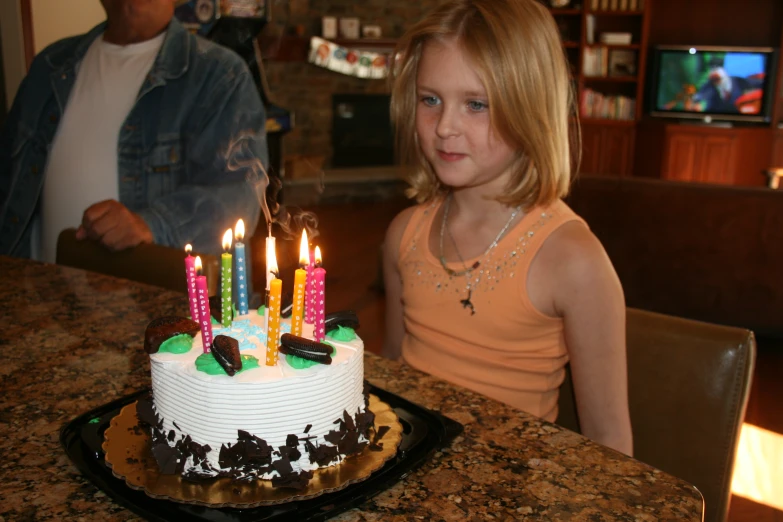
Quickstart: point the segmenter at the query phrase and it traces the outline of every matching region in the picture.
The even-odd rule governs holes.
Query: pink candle
[[[199,313],[199,323],[202,336],[203,352],[209,353],[212,341],[212,331],[207,282],[206,276],[201,275],[202,269],[202,263],[200,257],[196,255],[195,266],[197,274],[196,279],[196,284]]]
[[[314,285],[313,288],[313,294],[315,303],[314,314],[314,341],[319,342],[325,338],[325,281],[326,273],[325,269],[321,267],[321,255],[320,250],[317,246],[315,252],[316,263],[313,272]]]
[[[191,320],[199,322],[199,316],[198,299],[196,289],[196,279],[195,258],[189,254],[193,247],[188,243],[185,248],[187,255],[185,259],[186,273],[186,279],[190,312]]]
[[[313,297],[313,286],[314,282],[313,277],[313,271],[315,267],[314,252],[310,250],[309,257],[309,264],[305,267],[306,273],[305,302],[305,309],[304,322],[308,324],[314,324],[315,304]]]

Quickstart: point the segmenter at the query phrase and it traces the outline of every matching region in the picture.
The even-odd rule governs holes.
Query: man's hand
[[[76,239],[82,239],[89,238],[99,241],[110,250],[117,251],[133,247],[143,243],[153,243],[152,233],[144,220],[139,215],[132,212],[116,200],[106,200],[95,204],[86,209],[83,215],[82,222],[76,233]]]

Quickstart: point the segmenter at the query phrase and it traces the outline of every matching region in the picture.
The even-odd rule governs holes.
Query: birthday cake
[[[152,452],[163,474],[179,474],[191,480],[227,477],[238,480],[271,479],[273,486],[303,489],[316,469],[331,466],[376,444],[383,433],[375,430],[364,384],[363,343],[353,330],[359,325],[355,315],[349,312],[327,315],[325,322],[326,337],[319,343],[313,341],[313,326],[305,323],[300,336],[290,335],[290,319],[280,319],[278,358],[274,365],[267,365],[267,340],[263,311],[251,311],[235,318],[228,328],[213,323],[214,340],[209,351],[204,350],[199,324],[184,317],[163,317],[151,322],[145,334],[145,350],[150,354],[152,397],[137,404],[138,423],[150,432]]]

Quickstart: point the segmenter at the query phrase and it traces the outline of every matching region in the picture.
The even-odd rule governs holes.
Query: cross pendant
[[[460,300],[460,304],[462,304],[463,308],[470,308],[471,315],[474,315],[475,313],[474,305],[471,301],[472,289],[468,288],[468,293],[466,298]]]

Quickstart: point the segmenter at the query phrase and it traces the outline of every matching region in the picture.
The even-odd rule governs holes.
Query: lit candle
[[[320,248],[316,246],[315,253],[315,267],[313,271],[315,308],[314,311],[314,340],[318,342],[322,341],[325,336],[325,282],[326,272],[322,266],[322,260]]]
[[[243,242],[245,230],[243,220],[239,219],[235,228],[235,237],[236,241],[234,246],[235,256],[235,262],[238,284],[238,292],[237,303],[238,315],[244,315],[248,314],[248,284],[246,270],[246,265],[245,246]]]
[[[199,318],[198,300],[196,288],[196,279],[195,258],[191,256],[192,246],[188,244],[184,247],[187,254],[185,259],[186,273],[186,280],[190,311],[191,320],[198,322]]]
[[[232,282],[231,278],[232,262],[232,256],[230,252],[232,239],[232,230],[228,229],[224,234],[222,244],[224,252],[221,256],[221,322],[223,326],[227,328],[231,326],[232,320]]]
[[[268,235],[265,242],[265,248],[267,267],[265,294],[265,308],[269,308],[269,296],[271,281],[276,278],[277,265],[274,266],[274,272],[270,264],[270,259],[274,258],[275,244],[275,239],[271,233],[271,222],[268,225]],[[265,311],[265,330],[268,331],[269,323],[269,315]]]
[[[302,332],[304,309],[305,287],[307,279],[307,273],[306,268],[309,264],[309,257],[307,235],[306,230],[303,229],[300,246],[300,256],[299,260],[300,268],[295,271],[293,298],[293,304],[291,328],[291,333],[296,336],[301,336]]]
[[[202,336],[203,352],[209,353],[212,341],[212,332],[207,281],[206,276],[202,275],[202,263],[199,255],[195,257],[196,280],[196,286],[198,299],[199,317],[200,328]]]
[[[313,271],[315,267],[314,262],[314,252],[310,251],[309,254],[309,263],[306,268],[307,276],[305,291],[305,309],[304,322],[308,324],[313,324],[314,320],[314,311],[313,288]]]
[[[277,271],[277,265],[274,244],[268,252],[267,265],[268,273],[272,273],[273,278],[269,283],[268,304],[265,312],[265,316],[267,321],[267,339],[266,362],[266,366],[276,366],[278,359],[278,349],[281,303],[282,281],[276,277]]]

